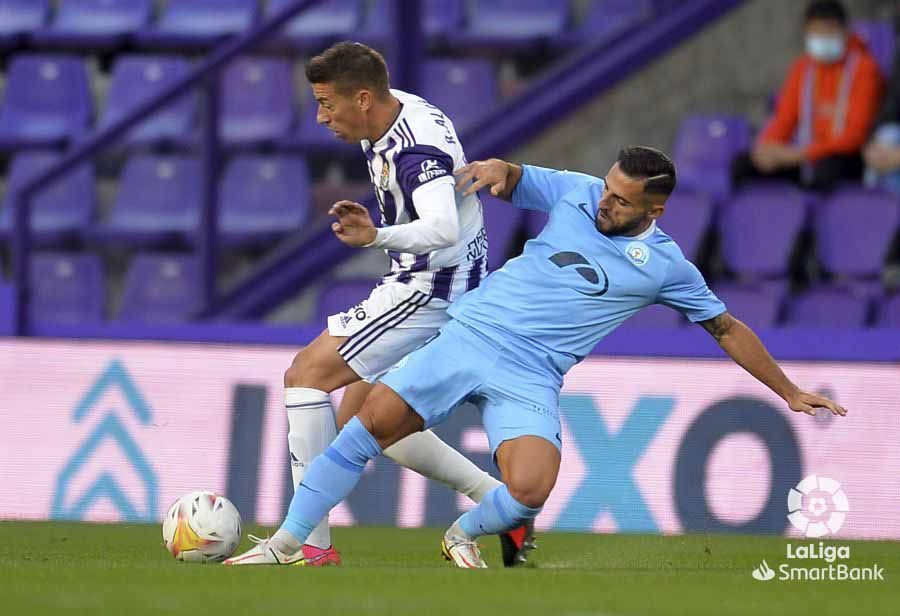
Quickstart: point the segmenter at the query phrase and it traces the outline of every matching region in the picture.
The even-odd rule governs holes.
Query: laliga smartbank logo
[[[805,533],[806,537],[818,538],[837,533],[842,526],[850,509],[847,497],[838,482],[829,478],[810,475],[802,480],[796,487],[791,489],[788,496],[788,520],[798,530]]]
[[[753,569],[752,577],[759,581],[770,581],[776,579],[780,581],[883,581],[884,570],[877,563],[870,566],[852,566],[847,562],[851,557],[850,545],[832,545],[819,541],[797,544],[787,543],[785,556],[788,562],[782,563],[774,569],[763,559],[760,565]],[[850,510],[849,501],[839,482],[829,478],[809,475],[788,493],[788,519],[793,526],[810,538],[818,538],[834,534],[842,527]]]

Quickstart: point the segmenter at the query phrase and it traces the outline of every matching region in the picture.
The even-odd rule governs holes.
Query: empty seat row
[[[30,271],[31,298],[29,305],[30,319],[60,323],[98,323],[106,320],[106,282],[102,260],[98,255],[87,253],[38,253],[32,256]],[[181,322],[189,320],[202,306],[200,272],[196,259],[187,255],[149,253],[135,255],[126,274],[121,303],[114,320],[152,322]]]
[[[245,32],[260,20],[286,8],[293,0],[168,0],[156,19],[155,0],[60,0],[53,16],[50,0],[0,0],[0,45],[13,46],[24,39],[33,45],[51,47],[115,48],[127,43],[148,48],[179,48],[210,45],[227,36]],[[610,40],[653,15],[653,0],[593,0],[580,24],[576,24],[573,3],[555,0],[425,0],[421,5],[423,31],[426,36],[455,46],[497,49],[527,49],[541,44],[564,48],[590,41]],[[292,19],[277,38],[276,44],[307,51],[319,49],[335,40],[350,37],[374,44],[385,43],[391,35],[394,18],[389,0],[326,0]]]
[[[679,185],[667,201],[665,214],[659,220],[659,227],[674,238],[689,259],[698,260],[708,232],[713,228],[719,237],[719,252],[728,271],[741,278],[755,280],[788,277],[791,255],[808,219],[816,240],[816,255],[825,273],[850,279],[872,279],[880,275],[900,227],[900,204],[895,196],[885,192],[849,186],[837,191],[824,200],[811,201],[808,195],[791,185],[777,182],[763,182],[746,186],[718,209],[709,194],[681,186],[679,178]],[[504,226],[508,212],[502,205],[494,208],[485,206],[485,216],[491,241],[513,232]],[[546,214],[527,211],[525,224],[530,238],[538,234],[546,221]],[[511,218],[511,224],[519,224],[517,218]]]
[[[53,147],[83,137],[91,128],[94,111],[87,69],[83,60],[74,56],[26,54],[14,57],[10,64],[5,94],[0,107],[0,148]],[[229,64],[223,73],[220,133],[226,145],[249,146],[271,143],[328,146],[337,143],[331,133],[316,123],[316,104],[306,104],[298,114],[292,62],[281,59],[244,56]],[[464,130],[498,99],[498,87],[492,63],[481,60],[436,59],[425,61],[421,95],[443,109],[460,130]],[[190,64],[188,60],[174,56],[120,56],[114,67],[104,109],[96,125],[98,130],[108,127],[188,73]],[[125,142],[135,146],[159,144],[189,145],[199,140],[197,123],[199,95],[192,90],[142,122],[129,133]]]
[[[202,168],[198,158],[178,155],[142,155],[134,155],[124,167],[112,210],[105,221],[96,221],[97,209],[93,171],[90,165],[83,165],[37,194],[32,206],[31,226],[38,244],[57,245],[69,238],[81,237],[93,242],[149,246],[191,241],[199,224],[202,196]],[[305,161],[297,156],[240,155],[234,158],[225,169],[219,185],[219,233],[224,246],[235,248],[265,245],[288,234],[299,230],[309,217],[311,205],[309,173]],[[0,238],[9,236],[12,230],[13,199],[17,188],[58,159],[59,153],[22,153],[12,162],[7,190],[0,213]]]

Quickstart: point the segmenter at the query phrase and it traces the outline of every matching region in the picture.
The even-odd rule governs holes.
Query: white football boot
[[[472,539],[466,536],[455,533],[452,526],[446,532],[441,544],[441,551],[444,559],[453,563],[460,568],[487,568],[487,564],[483,561],[478,544]]]
[[[249,539],[256,545],[241,555],[224,560],[223,565],[279,565],[306,566],[302,550],[298,550],[296,554],[286,554],[278,550],[270,538],[263,539],[248,534]]]

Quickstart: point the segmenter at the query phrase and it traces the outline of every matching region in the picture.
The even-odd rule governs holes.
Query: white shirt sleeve
[[[459,218],[456,203],[454,178],[450,177],[443,177],[427,183],[414,190],[412,194],[413,203],[420,218],[409,223],[379,228],[375,240],[366,246],[394,250],[405,253],[422,254],[449,247],[457,243],[459,236]]]

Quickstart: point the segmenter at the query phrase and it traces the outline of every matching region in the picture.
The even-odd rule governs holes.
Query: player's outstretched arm
[[[826,397],[800,390],[782,371],[755,333],[745,324],[724,311],[720,316],[698,323],[714,337],[722,348],[735,362],[781,397],[793,411],[816,415],[816,408],[826,408],[836,415],[846,416],[847,410]]]
[[[464,196],[470,195],[483,188],[488,187],[492,195],[506,201],[511,201],[513,192],[523,173],[522,167],[499,159],[494,158],[484,161],[475,161],[462,167],[455,172],[457,190],[462,191]]]

